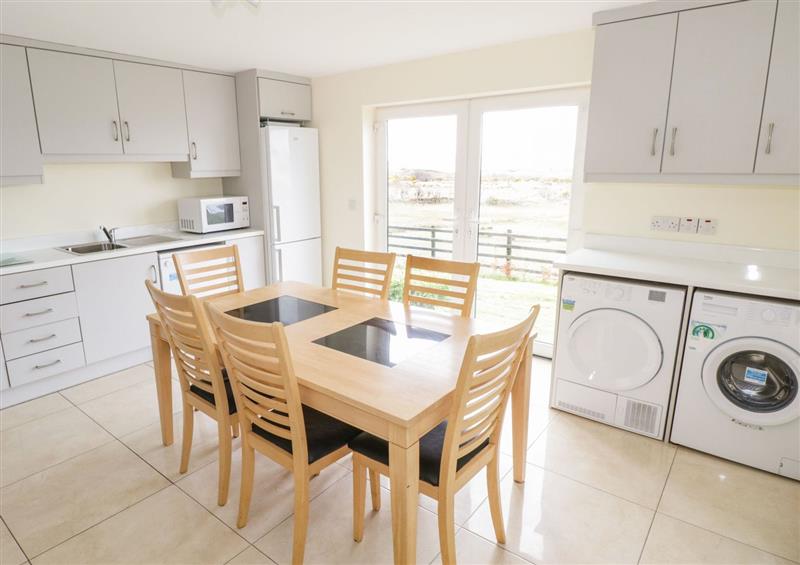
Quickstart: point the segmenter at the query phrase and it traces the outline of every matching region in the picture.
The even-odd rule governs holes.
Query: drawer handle
[[[58,336],[54,333],[47,336],[39,338],[32,338],[28,340],[28,343],[34,344],[35,343],[43,342],[54,338]]]
[[[34,288],[47,285],[48,281],[44,280],[46,281],[41,281],[36,283],[28,284],[21,284],[16,288],[21,289],[27,289]]]
[[[281,111],[281,115],[294,116],[295,116],[295,112]]]
[[[34,369],[43,369],[51,367],[56,365],[62,362],[62,360],[61,359],[57,359],[53,361],[52,362],[40,365],[36,365],[35,364]]]
[[[24,314],[24,317],[32,317],[46,314],[50,313],[54,311],[55,310],[51,307],[37,312],[29,312]]]

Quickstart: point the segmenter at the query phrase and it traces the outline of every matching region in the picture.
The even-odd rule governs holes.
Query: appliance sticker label
[[[692,339],[697,340],[705,339],[714,340],[721,337],[726,327],[707,323],[692,321],[690,325],[690,335]]]
[[[749,383],[759,385],[765,385],[767,381],[768,375],[768,371],[756,368],[750,367],[746,367],[744,376],[744,380]]]
[[[577,302],[573,299],[562,299],[562,309],[566,311],[573,311],[575,306],[575,302]]]

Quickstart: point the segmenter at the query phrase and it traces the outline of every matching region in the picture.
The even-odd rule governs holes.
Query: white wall
[[[336,75],[312,79],[314,125],[320,128],[320,146],[325,272],[329,274],[334,250],[337,245],[360,247],[365,246],[365,211],[370,209],[369,187],[372,152],[369,124],[374,106],[533,90],[590,83],[591,76],[593,31],[585,30]],[[647,228],[652,214],[700,214],[719,219],[719,233],[702,241],[800,250],[800,204],[797,187],[737,187],[666,185],[587,185],[584,231],[648,237],[686,238],[685,234],[652,234]]]
[[[172,179],[170,163],[111,163],[107,164],[49,164],[44,167],[44,185],[8,186],[0,188],[0,239],[7,239],[96,229],[99,224],[114,226],[130,226],[163,223],[177,220],[176,199],[184,197],[222,194],[221,179]]]

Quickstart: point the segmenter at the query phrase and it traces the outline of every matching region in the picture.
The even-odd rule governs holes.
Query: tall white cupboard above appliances
[[[249,201],[247,196],[225,196],[211,198],[199,197],[179,199],[178,204],[179,226],[182,231],[193,233],[207,233],[249,227],[250,223]]]
[[[800,480],[800,359],[800,304],[698,290],[694,295],[671,436],[673,442],[768,471]]]
[[[796,0],[746,0],[733,2],[711,1],[698,6],[685,2],[653,2],[594,14],[596,32],[584,178],[591,182],[694,182],[795,184],[800,178],[800,152],[798,78],[800,63],[800,9]]]
[[[674,287],[565,273],[563,278],[553,374],[551,405],[556,408],[655,438],[663,438],[684,306],[685,290]]]

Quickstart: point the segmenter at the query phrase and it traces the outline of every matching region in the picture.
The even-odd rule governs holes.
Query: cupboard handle
[[[656,143],[657,137],[659,130],[657,127],[653,129],[653,131],[651,145],[651,149],[650,153],[652,157],[656,155]]]
[[[119,141],[119,129],[118,124],[116,120],[112,120],[113,130],[113,140],[115,141]]]
[[[158,284],[157,273],[157,269],[154,265],[150,265],[149,267],[152,271],[152,275],[153,274],[151,279],[154,284]]]
[[[197,146],[195,142],[191,142],[192,155],[192,159],[195,160],[197,160]]]
[[[671,131],[671,140],[670,151],[670,155],[673,156],[675,155],[675,145],[676,141],[677,127],[673,127]]]
[[[32,338],[28,340],[28,343],[37,343],[49,340],[54,338],[58,336],[54,333],[40,338]]]
[[[24,314],[23,317],[33,317],[50,313],[54,311],[55,310],[51,307],[37,312],[29,312]]]
[[[283,282],[283,272],[282,253],[282,249],[277,249],[276,251],[278,262],[278,267],[279,273],[278,280],[279,282]]]
[[[281,115],[294,116],[295,116],[295,112],[281,111]]]
[[[126,141],[130,142],[131,141],[130,128],[128,121],[124,121],[123,123],[126,133],[125,137]]]
[[[28,289],[43,286],[48,284],[48,281],[45,280],[40,282],[28,284],[22,284],[18,285],[17,289]]]
[[[768,125],[768,133],[766,146],[765,151],[767,155],[771,154],[771,150],[773,134],[775,123],[771,121]]]
[[[56,360],[46,364],[38,365],[38,364],[33,367],[36,369],[42,369],[54,366],[62,362],[62,360],[60,359],[56,359]]]
[[[275,223],[275,241],[281,241],[282,238],[281,233],[281,225],[280,206],[273,206],[274,211]]]

